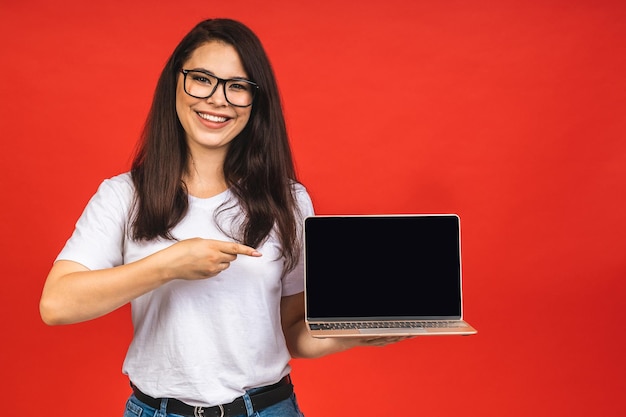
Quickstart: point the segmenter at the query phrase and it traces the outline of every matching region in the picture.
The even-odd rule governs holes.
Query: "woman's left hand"
[[[382,336],[380,337],[372,337],[356,338],[357,344],[356,346],[384,346],[405,340],[415,337],[413,336]]]

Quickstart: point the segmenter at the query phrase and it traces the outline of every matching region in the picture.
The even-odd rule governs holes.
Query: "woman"
[[[312,202],[295,174],[276,82],[268,59],[258,38],[243,24],[226,18],[202,21],[183,38],[168,61],[158,81],[153,102],[131,171],[104,181],[90,201],[48,275],[40,303],[41,316],[47,324],[66,324],[97,318],[131,302],[134,333],[123,367],[134,389],[124,415],[158,415],[249,416],[258,411],[260,416],[301,416],[289,377],[291,357],[317,357],[361,345],[381,345],[399,340],[392,338],[351,340],[310,338],[304,324],[303,271],[301,260],[301,229],[303,217],[313,214]]]

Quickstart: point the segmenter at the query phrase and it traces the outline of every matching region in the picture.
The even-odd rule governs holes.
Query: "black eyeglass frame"
[[[220,84],[223,84],[224,96],[227,102],[231,105],[244,108],[252,105],[256,96],[257,91],[260,89],[259,85],[249,80],[241,78],[237,78],[223,79],[218,77],[213,74],[203,70],[195,70],[181,69],[180,72],[184,75],[183,83],[183,87],[186,94],[192,97],[200,99],[206,99],[212,96],[215,92]],[[191,72],[198,72],[209,76],[217,79],[217,82],[213,88],[209,95],[202,97],[193,95],[188,92],[186,87],[186,83],[187,75]],[[240,105],[232,103],[228,98],[226,91],[226,83],[230,81],[241,81],[251,85],[254,89],[252,91],[252,102],[247,105]]]

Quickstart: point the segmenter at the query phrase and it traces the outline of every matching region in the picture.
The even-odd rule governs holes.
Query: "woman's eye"
[[[193,80],[196,82],[206,84],[212,84],[211,80],[208,78],[204,76],[197,75],[193,77]]]
[[[243,91],[247,91],[249,88],[249,86],[245,83],[232,83],[230,86],[231,89],[236,90]]]

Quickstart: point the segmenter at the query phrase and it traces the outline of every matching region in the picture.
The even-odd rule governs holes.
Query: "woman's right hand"
[[[155,254],[161,257],[160,261],[167,279],[186,279],[190,280],[210,278],[215,276],[229,267],[231,263],[236,260],[238,255],[244,255],[256,257],[262,256],[255,248],[232,242],[196,238],[181,241]]]

